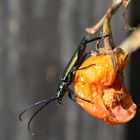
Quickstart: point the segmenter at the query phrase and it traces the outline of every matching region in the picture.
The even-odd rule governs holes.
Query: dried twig
[[[123,14],[124,18],[125,22],[126,21],[126,17],[125,17],[128,10],[128,6],[131,0],[117,0],[111,4],[108,9],[106,13],[105,14],[97,24],[89,28],[86,28],[86,31],[90,34],[94,35],[95,34],[103,27],[103,34],[109,34],[109,36],[108,37],[104,39],[104,47],[105,45],[104,49],[106,50],[109,50],[114,48],[113,39],[111,31],[110,20],[112,16],[121,5],[123,5],[125,8],[125,10]],[[118,47],[122,48],[125,51],[130,54],[140,48],[140,26],[137,28],[131,28],[128,24],[127,22],[126,24],[128,28],[128,29],[133,30],[134,30],[132,34],[120,45]]]
[[[86,27],[86,31],[90,34],[94,35],[95,34],[102,28],[104,20],[108,18],[112,18],[110,17],[112,16],[114,12],[116,12],[117,9],[121,6],[122,2],[122,0],[116,0],[115,2],[110,5],[106,13],[105,14],[97,24],[91,27],[87,28]]]

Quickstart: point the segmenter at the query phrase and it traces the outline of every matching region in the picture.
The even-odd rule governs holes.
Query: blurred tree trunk
[[[36,133],[41,134],[37,137],[32,137],[28,132],[26,128],[27,121],[33,112],[28,113],[24,115],[24,123],[21,123],[18,119],[18,115],[22,110],[25,107],[38,100],[55,95],[55,91],[56,85],[67,63],[68,62],[81,39],[85,34],[85,27],[95,24],[101,18],[108,7],[109,3],[102,0],[87,0],[89,1],[81,0],[15,0],[0,0],[0,78],[0,113],[1,117],[0,122],[0,140],[27,140],[31,139],[38,140],[38,139],[45,140],[47,139],[52,140],[86,140],[90,139],[101,140],[125,140],[125,129],[124,125],[112,126],[107,125],[100,121],[92,117],[66,97],[64,99],[63,106],[57,106],[57,103],[53,103],[46,107],[46,109],[38,114],[32,124],[32,130]],[[117,45],[123,40],[125,36],[122,22],[122,18],[120,15],[121,11],[119,11],[112,21],[115,41]]]

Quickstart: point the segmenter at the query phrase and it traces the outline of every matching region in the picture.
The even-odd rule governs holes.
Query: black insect
[[[81,41],[78,48],[76,50],[66,67],[58,84],[56,91],[56,95],[55,97],[51,97],[41,101],[37,102],[23,110],[19,116],[19,118],[22,122],[22,115],[28,110],[35,106],[42,104],[42,106],[33,114],[28,123],[28,129],[31,134],[34,135],[34,133],[32,133],[30,128],[30,124],[33,119],[38,113],[39,112],[51,102],[58,100],[59,105],[60,104],[62,103],[62,99],[66,92],[68,93],[69,98],[73,100],[75,103],[76,99],[77,98],[81,98],[76,95],[69,87],[72,84],[73,80],[74,77],[77,70],[81,70],[79,68],[81,64],[85,59],[87,57],[88,53],[85,53],[86,48],[88,43],[90,43],[90,42],[102,39],[104,37],[98,37],[91,39],[87,39],[85,36]],[[87,100],[86,99],[81,99],[88,102],[91,102]],[[87,66],[89,67],[96,64],[94,64]]]

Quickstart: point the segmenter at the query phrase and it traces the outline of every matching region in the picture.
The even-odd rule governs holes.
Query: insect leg
[[[75,102],[76,102],[76,97],[77,97],[75,93],[72,93],[74,92],[70,89],[69,88],[68,93],[69,98]]]
[[[98,42],[101,38],[102,40],[102,37],[97,37],[92,39],[88,39],[85,37],[81,40],[80,44],[80,48],[78,50],[78,60],[77,58],[78,66],[79,66],[83,63],[81,62],[85,62],[84,61],[90,54],[90,52],[85,53],[85,50],[87,46],[86,45],[91,42],[98,40]]]
[[[75,71],[82,70],[86,69],[92,66],[93,66],[97,65],[94,63],[92,64],[91,64],[85,67],[79,68],[77,70],[77,67],[73,67],[73,70],[72,68],[71,73],[73,73],[73,75],[77,72]]]
[[[89,100],[84,99],[78,96],[69,88],[68,93],[69,98],[75,102],[76,102],[76,98],[78,98],[82,100],[93,104],[94,103]]]
[[[85,45],[94,41],[102,39],[104,37],[97,37],[95,38],[89,39],[89,40],[85,38],[83,38],[80,44],[81,45]]]
[[[109,34],[106,34],[106,35],[99,37],[94,38],[89,40],[84,38],[81,42],[81,45],[85,45],[89,43],[97,40],[96,45],[95,43],[95,48],[98,52],[99,48],[99,44],[101,39],[109,36]],[[76,72],[77,70],[81,70],[86,69],[92,66],[97,65],[95,64],[91,64],[91,65],[81,68],[77,69],[77,67],[74,67],[72,70],[72,72]],[[82,57],[80,61],[80,65],[83,63],[81,62],[85,62],[84,61],[87,57],[88,56],[92,53],[90,52],[86,53],[85,53],[83,57]]]
[[[97,64],[92,64],[88,65],[88,66],[77,69],[77,70],[81,70],[86,69],[92,66],[95,66]]]
[[[97,40],[96,44],[96,48],[98,51],[99,44],[101,39],[106,37],[109,35],[104,35],[106,36],[98,37],[90,39],[89,40],[84,37],[80,43],[80,45],[85,45],[89,43]],[[85,53],[80,59],[80,55],[79,54],[80,61],[79,62],[79,66],[85,61],[83,60],[87,60],[86,59],[91,53],[92,52],[89,52]],[[78,69],[78,66],[73,67],[71,71],[73,73],[74,73],[78,70],[82,70],[90,67],[96,64],[92,64],[83,68]]]
[[[101,40],[101,39],[109,36],[109,34],[105,34],[107,35],[102,35],[101,37],[97,37],[90,39],[89,40],[84,37],[81,42],[80,45],[85,45],[92,42],[97,40]]]

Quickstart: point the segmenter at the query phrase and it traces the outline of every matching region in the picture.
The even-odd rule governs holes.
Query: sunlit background
[[[31,125],[32,130],[39,135],[37,136],[31,136],[27,129],[27,123],[34,110],[30,111],[23,116],[23,122],[20,122],[18,118],[19,113],[26,107],[39,100],[55,95],[56,86],[63,71],[67,63],[68,62],[81,39],[86,34],[84,29],[89,26],[97,23],[98,21],[103,15],[111,2],[111,0],[0,0],[0,140],[132,140],[140,138],[140,73],[140,51],[138,51],[132,55],[130,63],[125,78],[126,78],[127,86],[131,92],[135,102],[138,106],[137,116],[130,122],[128,124],[113,126],[108,125],[92,117],[77,105],[69,99],[67,95],[63,98],[63,106],[59,105],[55,102],[49,105],[41,112],[36,116]],[[123,8],[120,8],[117,12],[112,21],[113,33],[116,45],[118,45],[126,38],[128,34],[124,29],[124,22],[122,16]],[[140,0],[133,0],[130,8],[128,17],[130,24],[135,26],[140,24]]]

